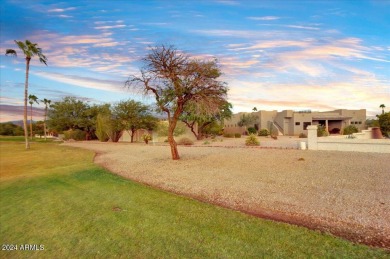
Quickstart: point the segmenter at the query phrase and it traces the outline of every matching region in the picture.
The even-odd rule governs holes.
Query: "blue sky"
[[[163,44],[172,45],[194,57],[202,59],[217,58],[224,74],[221,79],[229,85],[229,101],[234,105],[234,112],[251,111],[253,107],[265,110],[314,110],[323,111],[340,108],[353,109],[367,109],[367,115],[371,116],[380,113],[379,105],[384,104],[390,108],[390,0],[364,1],[355,0],[345,1],[255,1],[245,0],[171,1],[99,1],[1,0],[0,30],[1,72],[0,76],[1,104],[0,121],[17,120],[22,118],[25,60],[21,54],[17,58],[3,55],[8,47],[16,49],[14,41],[27,39],[38,44],[48,59],[47,67],[35,60],[31,62],[29,93],[56,101],[65,96],[74,96],[92,103],[112,103],[130,98],[153,104],[153,98],[143,97],[123,87],[128,75],[137,73],[141,65],[140,60],[148,51],[150,47]],[[42,114],[42,103],[35,111],[37,118]]]

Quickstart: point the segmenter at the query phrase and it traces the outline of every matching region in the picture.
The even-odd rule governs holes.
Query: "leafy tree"
[[[128,100],[126,101],[122,101],[116,104],[113,108],[113,116],[115,120],[119,120],[119,123],[122,125],[121,128],[129,132],[131,136],[131,142],[133,142],[135,132],[139,129],[146,129],[150,130],[154,129],[157,125],[158,119],[153,116],[149,107],[139,102],[132,100]]]
[[[48,108],[51,102],[51,100],[45,98],[42,100],[45,106],[44,121],[43,123],[44,127],[44,137],[46,141],[47,138],[47,131],[46,122],[48,110]]]
[[[42,49],[41,50],[36,43],[33,43],[28,40],[24,42],[15,40],[14,43],[15,42],[18,47],[23,53],[25,57],[26,63],[25,87],[24,92],[24,114],[23,121],[25,141],[25,145],[26,149],[29,149],[30,147],[28,140],[27,119],[27,108],[28,88],[29,68],[32,57],[37,56],[38,56],[40,62],[45,64],[46,66],[47,64],[47,59],[44,54],[43,56]],[[4,54],[8,55],[17,56],[17,52],[13,49],[6,49],[6,53]]]
[[[382,132],[382,135],[389,137],[390,137],[390,112],[389,112],[378,115],[377,115],[381,132]]]
[[[180,120],[184,122],[191,130],[191,131],[199,141],[207,131],[207,127],[217,121],[221,123],[225,119],[231,118],[232,114],[231,108],[233,106],[224,99],[217,99],[215,100],[210,100],[214,105],[208,105],[205,107],[200,107],[195,102],[195,104],[191,102],[187,104],[181,116],[180,115]],[[197,125],[197,131],[195,130]]]
[[[226,97],[228,89],[224,83],[217,80],[221,73],[220,69],[217,64],[216,60],[210,61],[203,61],[192,59],[188,56],[172,47],[161,46],[152,48],[149,54],[143,59],[145,67],[141,69],[139,76],[131,75],[126,82],[126,86],[142,89],[145,94],[153,94],[156,100],[157,105],[162,112],[166,114],[169,125],[168,130],[168,141],[170,145],[172,159],[177,160],[180,158],[177,148],[177,144],[174,138],[174,131],[178,121],[184,110],[186,105],[190,102],[201,104],[202,107],[211,104],[210,100],[222,99]]]
[[[60,132],[65,131],[71,129],[75,130],[76,129],[85,130],[86,127],[93,123],[89,119],[88,113],[89,105],[84,102],[73,97],[64,97],[62,101],[56,102],[52,104],[48,112],[48,126]]]
[[[252,110],[255,112],[258,111],[257,108],[258,107],[254,107]]]
[[[383,104],[382,104],[379,106],[382,110],[382,114],[384,114],[384,108],[387,107]]]
[[[159,121],[157,124],[156,129],[155,129],[158,136],[163,137],[168,137],[169,125],[168,121]],[[184,134],[186,130],[186,126],[182,123],[180,123],[178,122],[173,133],[174,136],[177,137]]]
[[[39,104],[38,99],[38,97],[34,95],[29,94],[31,95],[28,96],[30,107],[30,137],[32,141],[33,137],[33,128],[32,111],[32,105],[35,103]]]
[[[9,136],[22,136],[24,132],[23,133],[23,128],[10,122],[6,122],[8,123],[0,123],[0,135]]]

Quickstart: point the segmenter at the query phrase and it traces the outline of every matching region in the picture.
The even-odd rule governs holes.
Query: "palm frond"
[[[17,56],[17,54],[15,50],[11,49],[6,49],[6,51],[5,55],[8,55]]]

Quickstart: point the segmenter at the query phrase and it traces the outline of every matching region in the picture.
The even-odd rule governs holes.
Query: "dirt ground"
[[[162,143],[152,143],[148,145],[137,143],[70,142],[65,145],[89,149],[96,152],[95,162],[114,173],[145,184],[197,199],[269,219],[291,223],[326,232],[358,242],[380,247],[390,248],[390,177],[389,154],[352,152],[316,151],[290,149],[297,146],[299,139],[285,139],[275,142],[271,139],[262,139],[263,148],[245,148],[243,139],[225,139],[207,143],[200,141],[190,147],[179,146],[181,159],[177,161],[170,160],[169,146]]]

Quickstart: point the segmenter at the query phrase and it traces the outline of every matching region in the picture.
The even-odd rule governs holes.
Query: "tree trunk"
[[[33,140],[33,135],[32,120],[32,105],[31,103],[30,112],[30,139]]]
[[[178,107],[172,119],[170,119],[168,118],[169,125],[168,132],[168,141],[170,145],[171,151],[171,155],[173,160],[179,160],[180,158],[177,147],[177,144],[175,140],[174,139],[174,132],[177,122],[178,118],[181,113],[181,112]]]
[[[135,130],[131,129],[131,143],[133,143],[134,136],[135,132]]]
[[[47,105],[45,109],[44,122],[44,136],[45,142],[47,140],[46,125],[47,111]]]
[[[26,72],[25,81],[24,100],[24,111],[23,124],[24,128],[25,144],[26,149],[30,149],[30,145],[28,140],[28,136],[27,119],[27,108],[28,90],[28,83],[29,67],[30,59],[32,58],[26,57]]]

